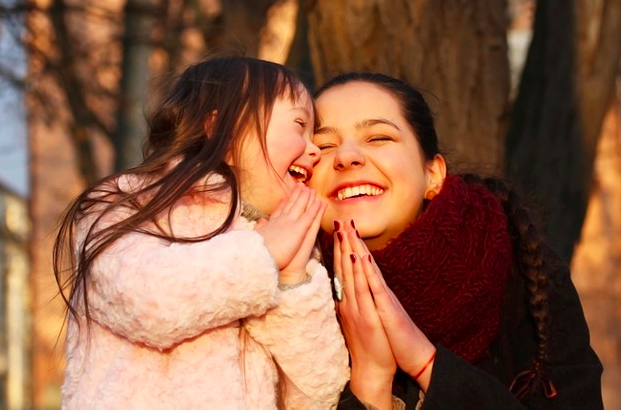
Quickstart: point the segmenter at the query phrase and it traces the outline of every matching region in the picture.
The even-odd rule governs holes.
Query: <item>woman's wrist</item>
[[[408,373],[416,383],[418,383],[422,391],[426,393],[429,386],[437,352],[437,350],[433,345],[431,350],[428,354],[428,359],[426,359],[424,363],[420,365],[412,371]]]

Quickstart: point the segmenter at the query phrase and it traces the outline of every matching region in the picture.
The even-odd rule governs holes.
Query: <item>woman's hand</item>
[[[352,250],[351,242],[358,240],[356,231],[349,225],[348,229],[335,229],[334,238],[334,267],[335,275],[343,286],[343,298],[338,304],[338,310],[346,342],[350,352],[352,369],[350,387],[353,393],[362,401],[380,408],[392,408],[392,383],[396,370],[396,362],[376,308],[363,268],[363,259]],[[335,221],[342,226],[343,222]]]
[[[316,197],[316,192],[300,183],[296,185],[291,194],[286,200],[281,202],[278,207],[272,214],[269,220],[260,220],[254,229],[264,237],[265,245],[277,264],[280,272],[279,283],[284,284],[295,284],[306,279],[306,267],[315,243],[321,220],[326,208],[326,204]]]
[[[386,283],[379,269],[363,241],[356,235],[349,235],[349,241],[354,252],[359,255],[362,260],[361,267],[372,296],[374,304],[398,366],[409,375],[426,391],[429,385],[433,363],[427,364],[435,352],[435,347],[415,324],[405,310],[402,305]],[[426,369],[421,373],[421,369]]]

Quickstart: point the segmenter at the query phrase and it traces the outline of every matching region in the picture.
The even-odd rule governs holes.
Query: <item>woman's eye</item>
[[[387,141],[391,141],[394,140],[390,137],[382,135],[376,135],[368,138],[368,141],[371,142]]]

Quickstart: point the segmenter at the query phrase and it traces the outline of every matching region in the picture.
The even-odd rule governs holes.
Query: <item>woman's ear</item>
[[[445,160],[442,155],[436,154],[432,160],[427,162],[425,166],[426,171],[427,185],[427,189],[435,191],[437,194],[441,191],[446,174],[446,164]]]

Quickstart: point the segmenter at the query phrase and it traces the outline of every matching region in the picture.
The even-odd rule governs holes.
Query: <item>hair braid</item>
[[[555,388],[545,375],[543,370],[543,366],[547,359],[549,340],[549,295],[550,273],[556,266],[549,266],[553,261],[546,257],[548,253],[548,247],[534,222],[529,210],[524,204],[517,192],[510,188],[506,182],[498,178],[485,178],[472,174],[465,174],[461,177],[468,183],[475,183],[483,185],[500,200],[508,219],[508,227],[512,238],[515,266],[519,274],[524,278],[528,301],[529,311],[535,325],[538,342],[537,354],[530,369],[520,372],[511,383],[510,389],[520,400],[532,395],[540,382],[547,397],[553,397],[556,393]]]

